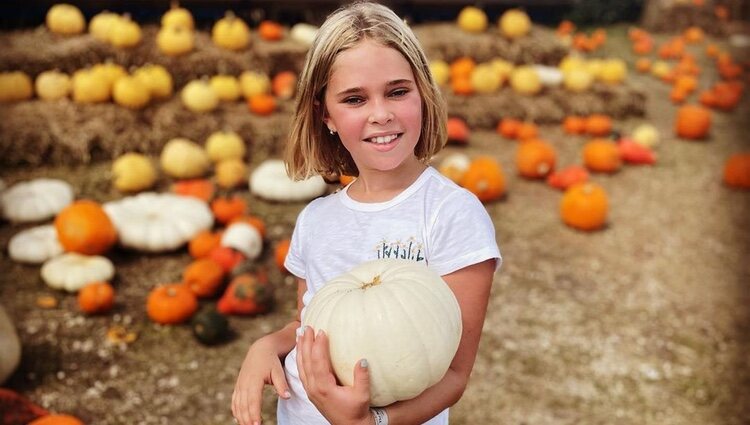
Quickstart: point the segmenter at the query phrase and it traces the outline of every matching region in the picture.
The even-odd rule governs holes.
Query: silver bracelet
[[[382,408],[372,407],[371,406],[370,410],[375,420],[375,425],[388,425],[388,416],[386,410]]]

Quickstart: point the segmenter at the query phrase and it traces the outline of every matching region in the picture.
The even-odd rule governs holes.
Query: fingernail
[[[289,398],[291,397],[291,393],[288,390],[283,393],[284,398]]]
[[[298,327],[296,330],[296,336],[299,337],[303,335],[304,333],[305,328],[303,327]]]
[[[361,359],[360,362],[360,366],[363,368],[367,368],[369,367],[369,363],[368,363],[367,359]]]
[[[319,337],[323,335],[324,333],[324,332],[321,328],[319,331],[318,329],[317,336]]]

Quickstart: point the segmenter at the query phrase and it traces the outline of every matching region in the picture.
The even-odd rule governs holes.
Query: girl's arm
[[[497,259],[493,259],[469,266],[442,277],[453,291],[461,309],[463,330],[458,350],[448,370],[442,380],[415,398],[395,403],[386,407],[390,425],[417,424],[424,423],[446,408],[455,404],[461,397],[467,385],[475,361],[485,317]]]
[[[493,258],[464,268],[442,277],[453,291],[461,310],[463,330],[458,350],[443,379],[413,399],[394,403],[386,407],[390,425],[422,424],[459,400],[466,388],[478,349],[479,341],[484,321],[496,263]],[[308,330],[300,341],[297,360],[303,382],[307,382],[305,386],[312,401],[330,422],[336,425],[369,425],[374,422],[361,398],[365,395],[369,396],[369,391],[362,391],[362,385],[369,382],[368,372],[359,366],[355,368],[354,387],[336,387],[330,364],[330,358],[328,354],[328,339],[323,335],[313,339],[312,331]],[[310,381],[316,384],[310,386]]]
[[[296,319],[277,331],[267,335],[255,341],[249,348],[241,367],[232,398],[232,411],[234,416],[241,425],[260,424],[261,416],[262,392],[264,385],[272,385],[280,397],[289,398],[289,389],[282,363],[282,359],[295,347],[296,330],[300,325],[300,314],[302,307],[302,297],[306,290],[306,280],[298,278],[297,301],[297,314]]]

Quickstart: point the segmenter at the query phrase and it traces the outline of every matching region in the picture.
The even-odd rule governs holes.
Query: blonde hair
[[[330,134],[323,120],[325,91],[331,75],[331,68],[338,54],[355,46],[365,38],[399,51],[409,63],[422,101],[422,125],[421,134],[414,151],[416,158],[425,163],[444,146],[447,136],[446,130],[447,110],[445,101],[432,77],[427,59],[417,39],[407,24],[388,8],[379,4],[367,2],[358,2],[340,8],[329,16],[320,28],[308,53],[300,78],[296,103],[296,113],[293,119],[286,151],[287,172],[294,179],[302,179],[318,174],[358,175],[358,170],[351,156],[336,135]]]

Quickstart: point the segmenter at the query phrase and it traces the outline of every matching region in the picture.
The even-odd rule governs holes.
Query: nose
[[[373,106],[370,112],[368,119],[368,123],[373,124],[386,124],[394,119],[394,115],[389,109],[385,100],[381,99],[373,102]]]

